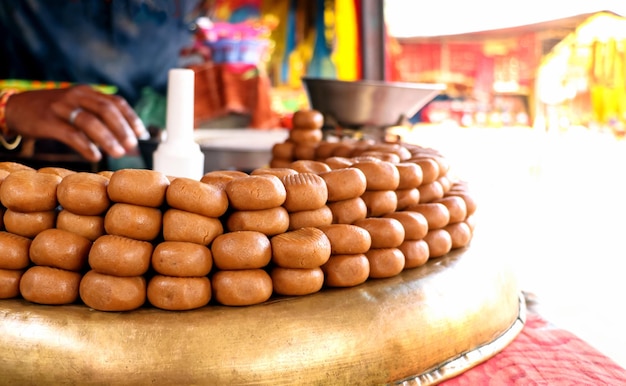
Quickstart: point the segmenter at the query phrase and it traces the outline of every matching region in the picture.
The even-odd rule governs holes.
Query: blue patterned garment
[[[178,66],[180,58],[180,50],[192,44],[194,22],[196,18],[198,0],[1,0],[0,5],[0,79],[46,80],[115,85],[132,106],[139,100],[143,88],[150,88],[160,93],[166,92],[168,70]]]

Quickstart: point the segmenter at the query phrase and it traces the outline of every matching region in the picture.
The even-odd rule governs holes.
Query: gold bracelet
[[[0,135],[0,144],[7,150],[13,150],[17,148],[21,142],[23,136],[19,135],[18,134],[12,142],[8,142],[5,138],[4,136]]]
[[[10,135],[10,130],[7,125],[6,120],[6,106],[10,97],[20,91],[13,89],[5,89],[0,92],[0,143],[5,149],[9,150],[13,150],[18,147],[22,139],[22,135],[17,135],[12,142],[7,141],[6,136]]]

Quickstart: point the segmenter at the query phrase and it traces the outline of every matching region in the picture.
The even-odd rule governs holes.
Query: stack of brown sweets
[[[328,287],[354,287],[370,279],[387,278],[468,245],[473,235],[476,205],[466,183],[452,178],[446,159],[434,150],[410,144],[347,140],[332,143],[321,141],[319,113],[308,111],[293,122],[299,131],[286,141],[294,150],[289,156],[272,160],[272,166],[247,173],[236,171],[211,171],[198,181],[166,176],[155,171],[127,169],[114,172],[77,173],[57,168],[34,169],[14,163],[0,163],[0,198],[3,226],[0,232],[0,298],[22,297],[34,303],[55,304],[81,303],[100,311],[129,311],[148,304],[165,310],[190,310],[213,303],[230,306],[244,306],[261,303],[275,296],[304,296]],[[294,151],[300,144],[304,150]]]

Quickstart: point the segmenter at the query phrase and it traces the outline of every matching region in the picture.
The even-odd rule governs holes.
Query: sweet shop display
[[[198,357],[198,365],[183,372],[163,369],[163,382],[198,382],[257,383],[269,382],[331,383],[342,380],[355,385],[359,373],[364,383],[381,383],[419,377],[486,344],[502,347],[519,331],[521,305],[515,280],[500,272],[495,275],[487,296],[436,306],[423,299],[430,291],[444,297],[459,296],[457,285],[472,279],[458,270],[477,263],[475,258],[466,258],[473,235],[477,205],[466,183],[452,176],[449,163],[438,151],[411,144],[360,140],[324,141],[321,134],[322,118],[316,111],[300,111],[294,115],[294,129],[285,142],[275,144],[270,165],[248,172],[227,170],[208,171],[200,180],[166,175],[153,170],[129,169],[97,173],[35,170],[12,162],[0,163],[3,178],[0,187],[4,223],[0,236],[0,292],[0,329],[5,337],[2,346],[23,338],[9,327],[16,316],[34,324],[43,323],[51,329],[82,322],[86,341],[99,347],[110,339],[119,357],[110,361],[130,361],[133,374],[164,360],[179,368],[186,355],[169,358],[153,356],[175,340],[184,338]],[[48,374],[13,371],[10,379],[28,381],[30,376],[50,382],[66,377],[87,377],[95,363],[79,361],[74,370],[50,369],[55,361],[26,356],[14,362],[47,369]],[[439,334],[455,334],[456,326],[463,326],[459,346],[448,347]],[[141,383],[145,378],[132,378],[122,368],[114,367],[102,374]],[[285,354],[284,367],[270,373],[267,362]],[[384,354],[366,366],[360,363],[379,347]],[[140,350],[138,363],[120,352],[130,348]],[[128,340],[106,334],[120,334],[122,326],[129,329]],[[439,353],[426,360],[422,345]],[[445,277],[450,293],[436,283],[437,277]],[[400,365],[390,357],[403,355],[409,362]],[[354,372],[338,375],[342,366],[353,366]],[[443,320],[464,320],[466,324],[434,323]],[[21,356],[31,343],[12,349]],[[209,366],[203,355],[221,358]],[[146,335],[144,328],[154,332],[160,343]],[[431,307],[446,309],[444,313],[429,313]],[[317,362],[328,355],[327,368]],[[386,336],[373,337],[371,327]],[[158,332],[168,323],[174,330]],[[77,360],[70,352],[62,360]],[[418,323],[435,328],[425,332]],[[32,310],[35,320],[24,315]],[[308,359],[294,357],[296,351]]]

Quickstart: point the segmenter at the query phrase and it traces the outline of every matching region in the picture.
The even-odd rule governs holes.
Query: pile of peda
[[[199,181],[167,176],[152,170],[127,169],[97,173],[75,172],[58,168],[33,169],[13,162],[0,163],[0,250],[0,300],[21,297],[32,303],[54,305],[82,303],[99,311],[128,311],[147,306],[176,311],[195,309],[209,305],[244,306],[262,303],[274,296],[303,296],[331,287],[351,288],[370,280],[392,277],[470,243],[474,227],[476,205],[466,183],[451,178],[446,159],[432,149],[410,144],[358,141],[326,142],[321,139],[321,119],[319,113],[309,111],[294,116],[294,132],[284,143],[275,145],[275,156],[270,165],[248,173],[227,170],[207,172]]]

